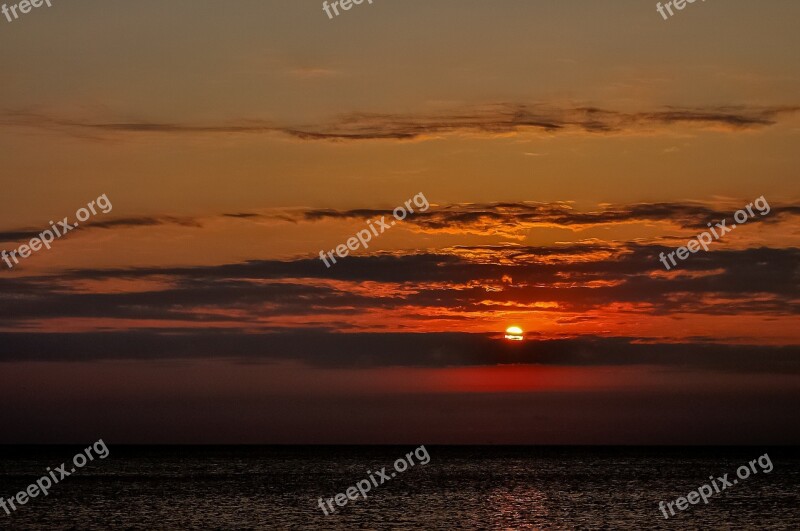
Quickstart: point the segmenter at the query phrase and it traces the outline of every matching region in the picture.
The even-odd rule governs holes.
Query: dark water
[[[109,445],[111,453],[107,459],[93,462],[53,487],[49,496],[35,498],[8,516],[0,508],[0,529],[523,529],[800,529],[800,450],[789,448],[700,448],[448,447],[426,446],[431,462],[413,467],[368,493],[369,498],[350,502],[327,517],[317,505],[319,496],[331,497],[385,466],[390,473],[395,460],[415,447],[130,447]],[[46,469],[71,460],[77,447],[0,448],[0,497],[10,498],[45,473]],[[759,473],[710,498],[708,505],[697,504],[666,521],[658,509],[658,501],[672,501],[707,482],[709,475],[735,477],[737,467],[767,452],[774,466],[772,473]]]

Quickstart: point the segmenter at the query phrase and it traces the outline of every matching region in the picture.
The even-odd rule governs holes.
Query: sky
[[[120,443],[443,444],[798,444],[800,393],[800,163],[800,73],[797,1],[693,3],[664,21],[651,2],[416,0],[374,0],[329,19],[318,1],[66,2],[56,0],[10,22],[0,16],[0,249],[10,253],[62,220],[85,222],[12,266],[0,265],[0,443],[75,443],[103,439]],[[328,268],[319,258],[408,201],[415,211]],[[737,227],[667,270],[660,259],[723,220]],[[524,329],[524,341],[505,340],[503,330],[512,325]],[[742,224],[732,218],[749,205],[752,212]]]

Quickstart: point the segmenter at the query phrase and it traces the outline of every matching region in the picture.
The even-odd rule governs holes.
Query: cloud
[[[537,131],[552,133],[572,131],[595,133],[615,133],[665,127],[683,123],[732,130],[750,129],[774,125],[781,115],[797,112],[800,108],[796,106],[751,108],[743,107],[717,107],[705,109],[667,109],[631,113],[588,107],[556,107],[541,105],[513,104],[498,104],[481,107],[462,109],[455,112],[428,115],[420,114],[413,115],[355,113],[341,117],[338,121],[315,127],[284,129],[285,133],[302,139],[341,140],[385,139],[416,139],[438,135],[461,133],[484,135],[498,135]]]
[[[202,225],[199,219],[187,217],[165,216],[143,216],[141,217],[132,217],[112,219],[103,221],[93,221],[80,227],[83,233],[88,229],[100,229],[150,227],[169,225],[174,225],[186,227],[200,228]],[[43,231],[50,227],[37,228],[23,228],[4,231],[0,231],[0,242],[12,242],[29,240],[39,236]]]
[[[425,212],[417,212],[405,220],[404,225],[432,233],[499,235],[521,239],[529,229],[537,227],[555,227],[579,230],[594,226],[623,223],[660,222],[671,223],[687,230],[707,230],[707,223],[731,218],[732,214],[748,201],[730,202],[724,207],[693,201],[684,202],[638,203],[623,205],[603,205],[594,211],[577,211],[568,202],[529,202],[477,203],[438,205]],[[94,229],[153,227],[170,225],[202,229],[204,222],[219,219],[247,221],[300,222],[319,222],[327,220],[372,220],[392,216],[392,209],[301,209],[297,208],[246,212],[236,212],[207,217],[149,216],[120,218],[93,222],[82,226],[82,231]],[[781,223],[800,215],[800,205],[782,205],[772,204],[770,213],[765,218],[758,215],[747,223]],[[25,241],[38,236],[43,229],[27,228],[17,228],[0,232],[0,242]]]
[[[733,131],[762,128],[776,124],[782,116],[796,113],[800,106],[773,106],[769,107],[723,106],[703,108],[665,108],[635,112],[627,112],[582,106],[565,106],[503,103],[457,109],[446,112],[409,114],[349,113],[329,122],[306,125],[279,124],[263,120],[246,120],[215,124],[196,124],[150,121],[96,121],[61,118],[38,112],[24,111],[8,111],[0,119],[0,125],[34,127],[94,138],[110,134],[280,134],[307,141],[412,140],[455,134],[490,136],[537,132],[551,133],[578,132],[597,134],[656,131],[682,124]]]
[[[533,227],[556,227],[576,229],[583,229],[593,226],[620,223],[649,222],[670,222],[686,229],[706,229],[708,222],[730,218],[737,208],[747,202],[733,203],[724,209],[704,203],[690,202],[641,203],[626,205],[607,205],[598,210],[586,212],[577,211],[567,202],[538,203],[530,202],[437,205],[426,212],[418,212],[404,221],[429,232],[496,234],[519,237],[523,232]],[[294,214],[298,220],[317,221],[325,219],[374,219],[383,216],[391,216],[391,210],[375,209],[336,210],[332,209],[312,209]],[[800,205],[775,205],[766,217],[757,216],[749,223],[758,222],[775,223],[800,215]]]
[[[255,261],[215,266],[72,271],[45,277],[0,278],[0,291],[14,303],[0,306],[0,321],[13,328],[57,318],[123,320],[127,326],[159,320],[172,326],[182,321],[187,328],[202,323],[230,326],[233,322],[259,330],[271,326],[292,328],[300,321],[316,320],[320,327],[349,331],[364,326],[355,317],[391,312],[408,320],[445,318],[455,320],[497,311],[536,311],[570,319],[580,313],[626,304],[628,314],[655,315],[679,314],[790,317],[800,315],[800,249],[759,248],[698,254],[681,264],[680,272],[665,274],[657,255],[668,248],[654,245],[585,243],[550,247],[512,246],[459,247],[435,252],[348,257],[347,266],[328,269],[317,259]],[[84,284],[113,280],[139,280],[146,287],[132,292],[86,291]],[[159,280],[147,290],[146,280]]]
[[[440,367],[527,364],[558,366],[658,366],[681,370],[700,370],[760,373],[800,373],[800,346],[729,345],[705,342],[659,343],[639,338],[586,336],[575,338],[535,339],[513,344],[486,334],[454,333],[334,333],[310,328],[272,333],[249,333],[241,331],[178,330],[81,333],[0,333],[0,341],[5,347],[0,355],[0,362],[31,361],[88,361],[118,359],[154,360],[163,359],[231,358],[245,361],[298,361],[314,366],[343,368],[403,367]]]

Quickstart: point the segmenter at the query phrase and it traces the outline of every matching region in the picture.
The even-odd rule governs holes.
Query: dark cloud
[[[261,215],[257,213],[226,213],[228,214],[223,214],[224,217],[228,217],[232,218],[243,219],[257,218],[261,217]]]
[[[409,115],[352,113],[333,123],[310,128],[284,129],[285,133],[306,140],[418,139],[428,136],[456,133],[485,134],[493,135],[537,131],[552,133],[563,131],[581,131],[591,133],[610,133],[639,130],[682,123],[687,123],[731,129],[747,129],[773,125],[781,114],[795,112],[800,108],[795,106],[760,108],[734,107],[716,107],[705,109],[668,109],[649,112],[630,113],[587,107],[561,107],[521,104],[500,104],[476,108],[463,109],[453,112],[430,115]]]
[[[441,205],[424,212],[418,212],[404,221],[431,231],[449,231],[491,233],[512,233],[535,226],[559,226],[567,228],[580,228],[605,224],[637,222],[672,222],[686,229],[707,229],[707,223],[730,219],[738,206],[723,210],[700,202],[642,203],[627,205],[610,205],[596,211],[584,212],[576,211],[569,203],[506,202],[502,203]],[[316,209],[299,213],[302,219],[314,221],[322,219],[373,219],[391,215],[391,210],[375,209],[336,210],[330,209]],[[755,216],[749,223],[762,222],[775,223],[800,214],[800,205],[771,205],[770,212],[762,218],[758,209],[754,209]]]
[[[124,228],[148,226],[174,225],[197,228],[203,227],[197,219],[188,217],[162,216],[156,217],[137,217],[121,218],[104,221],[94,221],[88,226],[95,228]]]
[[[516,235],[533,227],[542,226],[579,229],[608,224],[642,222],[670,222],[688,230],[707,230],[707,224],[725,219],[732,220],[733,212],[749,203],[743,200],[738,203],[732,202],[725,209],[700,202],[637,203],[628,205],[607,205],[597,210],[585,212],[577,211],[568,203],[503,202],[438,205],[424,212],[415,212],[414,216],[407,217],[404,223],[428,232],[443,232]],[[326,220],[373,220],[392,216],[391,209],[295,209],[254,212],[223,213],[219,217],[245,221],[318,222]],[[94,221],[81,227],[82,231],[97,229],[152,227],[169,225],[200,228],[208,218],[165,216],[132,217]],[[762,217],[758,208],[754,208],[755,217],[747,223],[779,223],[800,216],[800,205],[786,205],[770,204],[770,212]],[[0,242],[23,242],[39,236],[44,228],[19,228],[0,232]]]
[[[276,133],[302,140],[352,141],[382,139],[409,140],[438,135],[461,133],[491,135],[539,131],[550,133],[577,131],[595,134],[650,130],[684,123],[735,130],[765,127],[775,124],[781,115],[798,112],[799,106],[748,107],[744,106],[722,106],[703,108],[664,108],[652,111],[626,112],[589,107],[574,107],[537,104],[517,104],[506,103],[459,109],[433,114],[400,114],[350,113],[332,122],[305,126],[292,126],[257,120],[220,124],[182,124],[165,122],[69,120],[31,111],[5,112],[0,124],[8,126],[30,126],[94,137],[109,133],[212,134],[247,134]]]
[[[774,346],[730,345],[702,342],[660,343],[641,338],[588,336],[558,339],[536,339],[513,343],[483,334],[457,333],[339,333],[308,329],[270,333],[248,333],[241,331],[176,330],[79,333],[0,333],[0,344],[5,345],[0,360],[6,362],[39,360],[50,361],[89,361],[113,359],[171,359],[230,358],[252,361],[293,360],[316,366],[365,368],[380,367],[442,367],[508,364],[534,364],[558,366],[622,366],[643,365],[685,369],[733,372],[800,373],[800,346]]]
[[[141,217],[133,217],[112,219],[108,220],[92,221],[79,227],[83,232],[89,229],[107,229],[147,227],[170,225],[199,228],[203,226],[198,219],[186,217],[164,216],[153,217],[147,216]],[[38,229],[32,228],[18,229],[0,232],[0,242],[28,241],[33,238],[38,238],[43,231],[50,227],[43,227]],[[74,220],[70,219],[69,222],[74,224]]]
[[[43,319],[63,317],[182,320],[257,323],[259,318],[301,316],[310,320],[316,316],[355,315],[370,311],[419,309],[421,318],[436,319],[423,310],[444,308],[455,319],[470,312],[524,310],[528,304],[548,303],[537,311],[570,314],[622,302],[637,306],[636,312],[654,314],[687,313],[702,314],[790,316],[800,314],[800,249],[776,249],[764,248],[696,254],[681,264],[682,275],[653,275],[663,269],[657,255],[668,248],[650,245],[602,245],[586,243],[552,247],[505,246],[460,248],[431,253],[347,257],[347,263],[327,270],[317,258],[288,261],[254,261],[216,266],[73,271],[50,277],[0,279],[0,298],[8,303],[0,305],[0,320],[20,325]],[[82,280],[143,279],[158,278],[158,288],[128,293],[95,293],[73,290],[72,283]],[[395,292],[354,290],[352,285],[370,281],[395,286]]]

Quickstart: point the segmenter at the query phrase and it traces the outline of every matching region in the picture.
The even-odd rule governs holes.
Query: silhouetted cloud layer
[[[642,203],[627,205],[608,205],[596,211],[582,212],[576,210],[568,203],[562,202],[544,203],[524,202],[506,203],[439,205],[425,212],[419,212],[405,221],[429,231],[513,234],[537,226],[571,228],[576,229],[608,224],[642,222],[670,222],[687,229],[706,229],[708,222],[731,219],[735,210],[747,203],[724,210],[701,202],[682,202]],[[297,213],[295,218],[315,221],[323,219],[374,219],[383,215],[390,216],[392,211],[377,209],[336,210],[330,209],[318,209]],[[768,216],[761,218],[758,214],[750,223],[757,221],[776,223],[794,216],[800,216],[800,205],[772,206]]]
[[[80,318],[181,321],[187,324],[236,322],[258,328],[264,327],[260,319],[298,317],[318,319],[327,327],[348,330],[354,326],[348,318],[370,312],[403,311],[417,319],[436,320],[443,311],[449,320],[494,310],[510,311],[531,309],[571,318],[577,313],[621,304],[629,306],[629,311],[646,315],[684,314],[794,316],[800,312],[800,249],[759,248],[698,254],[681,264],[680,274],[667,274],[659,269],[658,253],[668,248],[651,245],[621,245],[577,244],[554,247],[507,246],[463,247],[432,253],[348,257],[347,266],[328,269],[316,258],[287,261],[254,261],[220,266],[147,268],[110,270],[81,270],[48,277],[0,278],[0,292],[12,303],[0,305],[0,321],[18,325],[51,318]],[[158,279],[158,286],[146,291],[97,293],[70,288],[78,281],[117,279]],[[380,283],[385,289],[354,289],[366,282]]]
[[[568,202],[527,202],[477,203],[438,205],[425,212],[417,212],[405,220],[404,225],[428,232],[516,235],[535,227],[558,227],[578,230],[594,226],[627,223],[654,222],[671,223],[684,229],[707,230],[707,223],[732,218],[734,212],[748,203],[743,200],[737,203],[732,201],[726,208],[694,201],[682,202],[642,203],[622,205],[605,205],[593,211],[577,211]],[[383,216],[392,217],[392,209],[281,209],[264,211],[224,213],[215,218],[244,221],[305,222],[320,222],[328,220],[374,220]],[[83,225],[81,230],[167,226],[178,226],[200,228],[215,217],[142,216],[96,221]],[[791,221],[800,216],[800,205],[783,205],[771,204],[769,214],[763,217],[755,209],[755,217],[747,223],[777,223]],[[44,229],[28,228],[17,228],[0,232],[0,242],[24,241],[37,236]]]
[[[627,112],[584,106],[561,106],[538,104],[503,103],[432,113],[405,114],[351,113],[330,122],[309,125],[295,126],[259,120],[248,120],[219,124],[192,124],[150,121],[99,121],[59,118],[44,113],[27,111],[6,112],[0,120],[0,125],[36,127],[93,137],[114,133],[207,134],[280,134],[303,140],[358,141],[363,140],[411,140],[450,134],[501,135],[534,131],[550,133],[567,132],[580,132],[596,134],[660,130],[680,123],[729,130],[753,129],[774,125],[781,116],[797,112],[800,107],[791,105],[766,107],[738,106],[721,106],[701,108],[677,108],[671,107],[635,112]]]
[[[411,366],[435,367],[513,363],[580,365],[650,365],[698,370],[784,372],[796,373],[800,362],[797,345],[753,347],[734,337],[672,341],[654,337],[535,337],[517,346],[484,334],[456,333],[403,334],[411,322],[434,325],[438,319],[467,323],[504,312],[535,312],[563,325],[596,320],[599,314],[651,317],[675,316],[677,320],[695,316],[750,316],[787,321],[800,315],[800,249],[765,247],[697,253],[671,273],[664,272],[657,255],[674,249],[653,243],[589,241],[555,246],[495,245],[460,246],[422,252],[390,252],[350,256],[344,266],[327,269],[317,257],[288,260],[257,260],[213,266],[82,269],[44,276],[0,276],[1,308],[0,361],[228,357],[251,360],[293,360],[314,365],[344,367]],[[706,221],[730,217],[731,211],[700,203],[668,203],[607,206],[593,212],[576,212],[566,203],[498,203],[441,206],[408,219],[422,231],[513,231],[535,224],[574,227],[667,219],[684,228],[704,227]],[[303,210],[286,213],[235,212],[221,215],[236,224],[273,217],[290,222],[322,222],[326,220],[375,217],[381,210]],[[99,228],[144,227],[167,225],[202,226],[201,218],[158,216],[103,221],[92,225]],[[765,222],[783,221],[799,214],[797,206],[775,206]],[[77,323],[90,330],[84,332],[52,333],[48,321]],[[376,315],[394,316],[385,323],[375,320]],[[24,233],[8,231],[0,239]],[[104,292],[104,283],[118,287]],[[135,284],[134,291],[117,288]],[[403,326],[391,323],[401,317]]]
[[[82,232],[91,229],[110,229],[148,227],[152,227],[169,225],[173,225],[198,228],[202,227],[201,220],[188,217],[162,216],[153,217],[151,216],[142,216],[140,217],[132,217],[111,219],[103,221],[92,221],[86,224],[81,227]],[[41,228],[23,228],[6,231],[0,231],[0,242],[26,241],[39,236],[47,227],[45,226]]]
[[[231,331],[157,331],[143,330],[120,332],[32,334],[28,333],[0,333],[0,342],[6,347],[0,357],[1,362],[32,360],[61,361],[88,361],[114,359],[134,359],[143,360],[166,359],[229,358],[251,361],[293,360],[316,366],[369,368],[376,367],[442,367],[511,364],[532,364],[566,366],[620,366],[643,365],[683,369],[765,373],[800,373],[800,346],[727,345],[704,342],[658,343],[639,338],[586,336],[560,339],[537,339],[512,343],[483,334],[455,333],[333,333],[311,329],[249,334]]]

